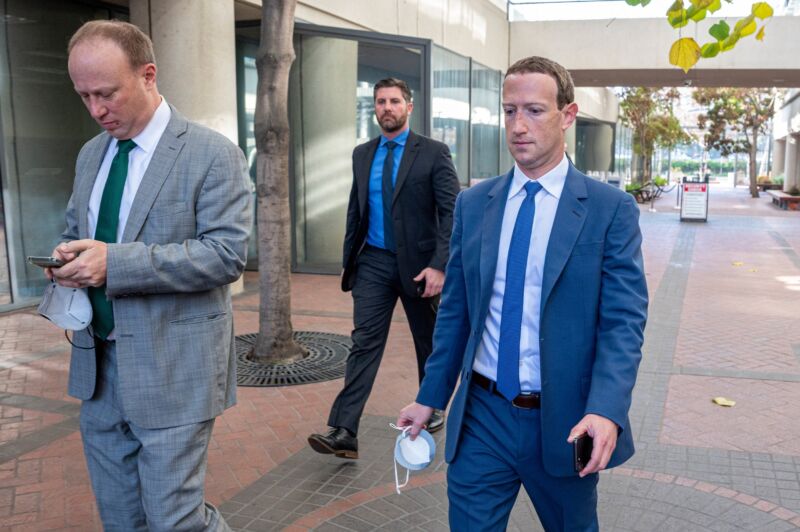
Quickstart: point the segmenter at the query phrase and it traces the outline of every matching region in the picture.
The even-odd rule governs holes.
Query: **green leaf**
[[[721,8],[721,1],[719,0],[713,0],[708,7],[708,12],[713,13],[717,11]]]
[[[674,28],[682,27],[688,24],[688,19],[687,12],[684,8],[683,0],[675,0],[666,13],[670,25]]]
[[[683,0],[674,0],[673,4],[669,7],[666,13],[667,17],[670,18],[674,16],[682,10],[683,10]]]
[[[700,56],[700,48],[693,38],[681,38],[672,44],[669,54],[669,60],[671,64],[679,67],[687,72],[696,64]]]
[[[687,25],[689,20],[687,14],[686,10],[682,10],[679,14],[669,18],[670,25],[674,28],[678,28],[683,27]]]
[[[642,0],[625,0],[628,5],[632,6],[636,6],[641,4],[642,2]]]
[[[702,21],[707,15],[707,10],[705,7],[701,8],[697,8],[694,4],[686,12],[688,18],[693,21],[696,22]]]
[[[732,34],[727,38],[723,40],[720,44],[720,51],[724,52],[729,50],[733,48],[738,41],[740,37],[736,34]]]
[[[713,25],[709,30],[709,34],[713,37],[719,41],[726,39],[729,35],[730,28],[726,22],[723,20]]]
[[[759,2],[753,4],[751,13],[756,17],[763,20],[764,19],[772,16],[774,12],[772,7],[768,3],[764,2]]]
[[[652,0],[641,0],[641,4],[643,8],[644,7],[647,6],[650,2]]]
[[[714,57],[719,54],[720,50],[720,46],[718,42],[714,42],[712,43],[707,43],[702,46],[700,54],[704,58],[710,58]]]

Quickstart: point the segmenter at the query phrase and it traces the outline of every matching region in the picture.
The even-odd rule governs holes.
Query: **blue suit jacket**
[[[641,353],[648,299],[641,252],[641,235],[638,224],[639,210],[632,196],[586,176],[570,166],[558,206],[545,260],[541,302],[540,341],[542,389],[541,422],[544,466],[554,476],[574,476],[572,446],[566,442],[570,430],[585,414],[595,413],[614,421],[620,429],[617,446],[608,467],[619,465],[632,456],[634,449],[628,414]],[[417,403],[444,409],[457,383],[461,383],[450,409],[445,457],[449,463],[456,455],[475,353],[482,337],[494,281],[503,214],[512,173],[483,182],[463,192],[457,197],[446,278],[435,328],[433,352],[428,360]]]

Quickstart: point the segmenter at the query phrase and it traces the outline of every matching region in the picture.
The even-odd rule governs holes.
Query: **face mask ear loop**
[[[395,460],[393,456],[394,473],[395,477],[396,491],[399,496],[401,493],[401,488],[405,487],[408,484],[410,475],[410,470],[406,469],[406,478],[404,483],[402,484],[399,483],[399,479],[396,458]],[[411,428],[411,426],[403,427],[399,427],[392,423],[389,423],[390,427],[397,430],[401,430],[404,434],[408,432]]]
[[[405,487],[409,481],[410,470],[406,469],[406,477],[404,483],[400,484],[399,481],[397,465],[397,461],[393,459],[394,466],[394,470],[396,487],[396,491],[399,496],[401,493],[401,488]]]

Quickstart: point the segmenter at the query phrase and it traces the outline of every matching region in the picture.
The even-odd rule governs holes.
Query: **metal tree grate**
[[[238,386],[271,387],[298,385],[333,380],[344,376],[346,360],[351,346],[350,337],[328,333],[301,331],[294,331],[294,339],[309,351],[309,355],[301,360],[286,364],[264,364],[246,359],[256,342],[257,334],[236,336],[237,376]]]

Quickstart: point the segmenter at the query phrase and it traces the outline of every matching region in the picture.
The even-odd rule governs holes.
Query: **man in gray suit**
[[[156,68],[151,40],[132,24],[115,21],[91,21],[80,28],[69,42],[69,74],[90,115],[106,130],[83,146],[77,160],[74,188],[66,213],[67,228],[53,254],[67,263],[46,273],[67,287],[88,287],[94,315],[91,328],[74,334],[68,393],[82,400],[80,426],[88,468],[104,527],[109,530],[230,530],[216,509],[204,501],[204,482],[208,446],[215,417],[235,403],[235,367],[232,307],[228,285],[242,275],[251,222],[251,188],[242,151],[220,134],[186,120],[160,96],[156,84]]]

